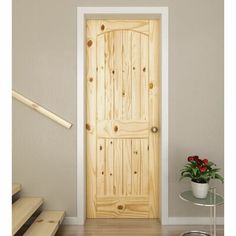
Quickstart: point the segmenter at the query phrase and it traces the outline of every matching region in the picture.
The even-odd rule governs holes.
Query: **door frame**
[[[161,86],[160,107],[160,164],[161,162],[160,171],[160,219],[162,224],[168,224],[168,7],[77,7],[77,216],[73,221],[74,224],[84,224],[86,219],[86,132],[85,128],[86,116],[86,86],[85,81],[86,69],[86,49],[85,45],[86,33],[86,19],[100,19],[105,17],[111,19],[126,18],[135,19],[140,18],[145,19],[160,19],[161,23],[161,45],[160,49],[161,65],[161,71],[160,82]]]

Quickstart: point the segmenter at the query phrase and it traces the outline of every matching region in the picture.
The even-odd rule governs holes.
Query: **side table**
[[[216,188],[211,188],[206,198],[204,199],[199,199],[193,196],[193,195],[191,190],[182,192],[179,196],[182,200],[189,202],[190,202],[195,205],[200,206],[209,207],[210,209],[210,232],[199,231],[195,230],[183,232],[180,236],[189,236],[193,235],[208,236],[216,236],[216,207],[224,203],[224,200],[222,196],[216,193]]]

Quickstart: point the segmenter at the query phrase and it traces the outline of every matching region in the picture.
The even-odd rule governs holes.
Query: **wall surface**
[[[143,1],[121,0],[111,1],[48,0],[13,0],[13,89],[38,102],[73,123],[72,129],[68,130],[53,122],[16,101],[13,102],[13,181],[23,183],[23,195],[38,196],[43,196],[46,202],[45,207],[49,209],[65,209],[68,216],[76,216],[76,93],[76,6],[169,6],[169,12],[169,216],[173,217],[198,216],[206,216],[206,209],[198,208],[181,201],[178,197],[179,192],[189,187],[189,181],[178,182],[180,170],[185,162],[186,155],[196,154],[210,159],[222,168],[223,173],[224,152],[223,119],[223,88],[224,84],[223,57],[223,0],[152,0]],[[212,185],[217,185],[218,192],[223,193],[223,185],[212,181]],[[223,217],[223,207],[219,207],[218,215]]]

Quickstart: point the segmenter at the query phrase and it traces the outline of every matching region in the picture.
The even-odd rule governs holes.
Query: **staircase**
[[[21,231],[29,220],[32,220],[33,216],[39,209],[43,203],[43,198],[39,197],[22,197],[13,202],[12,208],[12,235],[36,236],[54,236],[58,229],[64,218],[65,212],[63,211],[42,211],[39,215],[30,226],[27,230],[21,233]],[[15,199],[15,195],[21,191],[21,184],[12,184],[12,195]]]

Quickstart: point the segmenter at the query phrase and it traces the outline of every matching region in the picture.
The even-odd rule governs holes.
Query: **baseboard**
[[[82,225],[85,223],[83,222],[81,223],[78,217],[65,217],[65,219],[64,219],[62,224],[65,225]]]
[[[169,217],[167,223],[169,225],[209,225],[210,223],[210,218],[208,217]],[[216,220],[216,224],[219,225],[224,225],[224,217],[217,217]]]
[[[208,217],[169,217],[166,224],[169,225],[209,225],[210,223],[210,218]],[[83,221],[82,223],[78,217],[65,217],[64,221],[63,222],[64,225],[83,225],[84,223]],[[216,220],[216,224],[219,225],[224,225],[224,217],[217,217]]]

